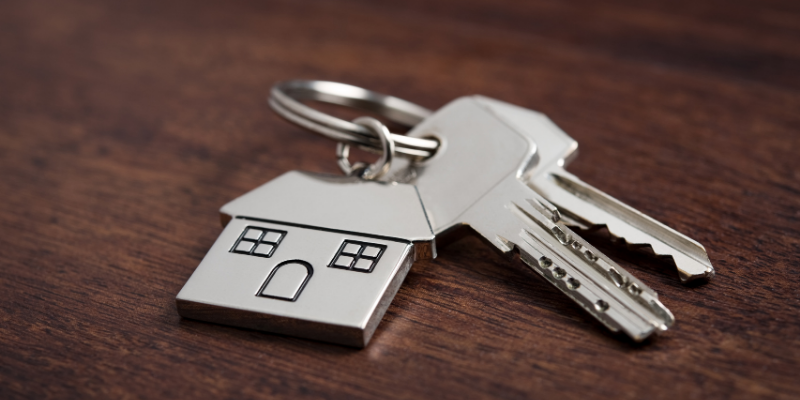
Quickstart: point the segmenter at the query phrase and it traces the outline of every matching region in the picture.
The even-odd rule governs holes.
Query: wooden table
[[[0,4],[0,289],[0,398],[609,398],[799,398],[800,387],[800,5],[791,1],[456,1],[408,1],[138,2],[9,0]],[[291,77],[344,81],[401,97],[434,109],[461,95],[478,93],[541,111],[581,143],[581,156],[568,168],[584,180],[704,244],[718,275],[707,285],[682,287],[670,262],[624,251],[600,235],[591,240],[657,291],[678,321],[667,333],[639,345],[613,335],[518,261],[505,259],[471,236],[441,248],[437,260],[415,264],[368,347],[362,350],[182,319],[177,315],[174,298],[220,232],[218,209],[222,204],[291,169],[336,173],[334,143],[280,120],[265,104],[271,84]]]

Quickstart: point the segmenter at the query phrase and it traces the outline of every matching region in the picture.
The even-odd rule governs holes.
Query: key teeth
[[[566,224],[582,229],[589,230],[605,226],[612,237],[624,240],[629,249],[648,247],[658,257],[670,257],[678,270],[680,279],[684,284],[694,281],[706,281],[714,277],[714,269],[703,246],[690,238],[626,205],[616,199],[589,185],[570,173],[562,169],[548,172],[544,179],[535,180],[529,183],[534,191],[542,190],[546,192],[553,190],[550,195],[568,194],[573,198],[579,199],[580,203],[572,204],[577,207],[584,203],[595,208],[601,213],[615,218],[641,232],[662,242],[666,247],[657,252],[651,243],[628,242],[623,235],[616,235],[615,230],[616,223],[604,224],[598,215],[588,220],[566,206],[551,198],[546,199],[558,207]]]
[[[596,231],[605,228],[609,233],[613,241],[617,243],[621,242],[629,250],[639,251],[640,250],[649,250],[648,253],[658,258],[670,259],[672,264],[676,267],[680,279],[682,284],[708,281],[715,276],[715,270],[706,256],[706,260],[702,261],[691,258],[692,260],[701,264],[705,267],[702,273],[697,274],[693,274],[681,268],[675,260],[672,254],[657,253],[650,243],[632,243],[627,241],[625,237],[617,235],[607,224],[597,224],[586,227],[578,225],[567,224],[572,228],[576,228],[586,231]],[[703,246],[698,244],[704,250]]]
[[[679,277],[682,284],[687,284],[691,282],[704,282],[710,280],[715,274],[714,268],[711,265],[706,254],[706,261],[702,262],[692,257],[688,257],[693,261],[702,264],[705,268],[701,274],[693,274],[681,268],[679,264],[675,260],[672,254],[665,254],[657,253],[650,243],[630,243],[622,236],[616,235],[612,229],[606,224],[585,225],[578,222],[578,220],[561,213],[558,207],[543,199],[527,199],[527,202],[534,207],[539,206],[545,209],[550,215],[551,220],[555,223],[561,222],[572,229],[578,229],[588,231],[593,231],[605,228],[616,242],[622,242],[628,250],[632,250],[649,249],[651,254],[658,258],[669,258],[678,271]],[[705,253],[705,248],[697,242],[697,246]]]

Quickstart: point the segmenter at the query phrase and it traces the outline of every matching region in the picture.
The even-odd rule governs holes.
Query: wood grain
[[[800,78],[800,6],[794,1],[632,1],[405,1],[135,2],[7,0],[0,4],[0,219],[0,398],[643,398],[800,398]],[[368,348],[362,350],[180,319],[173,299],[221,230],[216,212],[223,203],[290,169],[336,172],[333,143],[282,121],[266,107],[265,95],[275,81],[292,78],[328,79],[360,85],[435,108],[460,95],[478,93],[544,112],[581,143],[581,154],[569,169],[586,181],[705,244],[718,275],[709,285],[683,287],[669,264],[620,250],[600,235],[591,239],[658,292],[678,321],[668,333],[638,346],[610,334],[517,260],[505,260],[472,236],[442,248],[436,261],[415,264]]]

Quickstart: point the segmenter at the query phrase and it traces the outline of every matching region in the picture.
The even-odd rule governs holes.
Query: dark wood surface
[[[663,398],[799,398],[800,394],[800,7],[795,1],[439,1],[181,2],[17,1],[0,4],[0,398]],[[368,348],[362,350],[180,319],[173,299],[220,232],[218,208],[226,202],[290,169],[336,173],[333,143],[283,121],[269,110],[264,99],[273,82],[294,78],[327,79],[356,84],[436,108],[457,96],[478,93],[544,112],[581,143],[581,154],[569,169],[584,180],[703,243],[718,274],[709,285],[681,286],[673,267],[642,254],[627,254],[601,236],[591,239],[658,292],[678,320],[669,333],[637,345],[610,334],[517,260],[507,260],[471,236],[440,249],[437,260],[415,264]]]

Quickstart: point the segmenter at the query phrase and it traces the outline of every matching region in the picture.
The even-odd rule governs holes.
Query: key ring
[[[269,103],[273,110],[286,119],[314,132],[348,145],[355,145],[375,153],[382,151],[384,147],[377,130],[354,122],[349,122],[329,115],[302,104],[299,100],[311,100],[357,108],[377,113],[391,121],[409,127],[414,126],[433,113],[429,110],[407,101],[354,86],[335,82],[310,80],[292,80],[278,83],[272,87]],[[427,158],[433,155],[439,146],[438,140],[410,137],[403,135],[390,133],[391,141],[394,145],[396,154],[411,158]]]
[[[380,158],[374,163],[368,166],[363,163],[359,162],[351,164],[349,160],[349,144],[341,142],[337,144],[336,152],[338,165],[346,175],[360,174],[361,178],[367,180],[374,180],[379,178],[388,172],[394,157],[396,147],[391,134],[386,126],[376,119],[371,117],[360,117],[352,121],[355,124],[367,128],[379,137],[382,148],[382,153]]]

